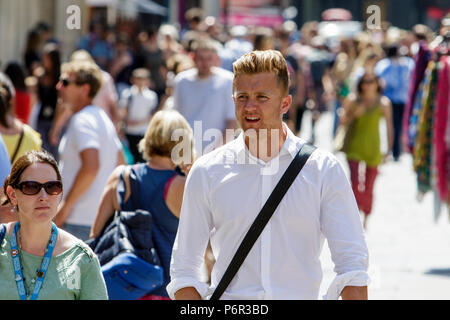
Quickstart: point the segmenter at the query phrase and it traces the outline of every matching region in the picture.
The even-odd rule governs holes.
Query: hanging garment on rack
[[[436,177],[436,182],[437,188],[441,201],[446,201],[448,194],[448,183],[447,179],[448,173],[448,165],[447,160],[449,151],[446,144],[445,138],[447,122],[450,89],[449,84],[449,75],[450,67],[448,63],[448,57],[443,56],[440,60],[437,69],[438,74],[436,100],[436,107],[434,116],[433,139],[433,146],[435,151]]]
[[[435,107],[435,99],[437,80],[437,70],[435,61],[430,61],[427,68],[426,73],[427,79],[424,86],[424,90],[422,100],[422,107],[419,116],[419,125],[414,150],[414,169],[417,174],[418,190],[419,192],[424,194],[432,189],[431,173],[432,157],[433,116]]]
[[[446,146],[447,152],[446,156],[447,174],[447,179],[448,193],[446,201],[447,203],[449,214],[450,212],[450,97],[447,106],[447,114],[446,133],[445,137],[446,141]],[[447,63],[450,67],[450,57],[447,57]],[[448,80],[450,84],[450,71],[448,74]]]
[[[409,123],[407,127],[408,131],[404,134],[406,134],[409,142],[408,149],[413,153],[415,143],[419,125],[419,117],[422,107],[422,103],[424,87],[427,80],[428,79],[424,76],[419,86],[417,91],[415,100],[409,120]]]
[[[410,85],[409,89],[407,102],[405,106],[403,121],[403,139],[406,151],[413,152],[414,139],[412,139],[408,134],[408,127],[410,124],[410,118],[412,115],[413,107],[416,103],[420,105],[421,101],[418,95],[419,88],[424,79],[425,71],[430,60],[431,54],[426,41],[419,41],[419,49],[418,53],[414,57],[415,66],[411,74]]]

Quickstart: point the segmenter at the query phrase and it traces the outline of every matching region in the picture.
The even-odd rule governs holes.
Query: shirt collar
[[[280,154],[285,153],[283,154],[288,153],[293,159],[299,151],[301,147],[305,142],[301,142],[303,141],[293,133],[283,121],[283,125],[287,132],[287,136],[285,141],[280,152]]]

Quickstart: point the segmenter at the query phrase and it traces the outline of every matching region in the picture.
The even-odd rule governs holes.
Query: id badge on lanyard
[[[21,300],[27,300],[27,295],[23,278],[22,269],[22,265],[20,260],[19,251],[17,245],[17,240],[16,235],[20,227],[20,222],[17,222],[14,228],[11,238],[10,244],[16,283],[19,296]],[[30,300],[36,300],[42,287],[46,274],[48,268],[52,257],[52,254],[56,244],[58,232],[55,224],[52,222],[52,233],[49,240],[46,251],[39,270],[37,273],[37,279]]]

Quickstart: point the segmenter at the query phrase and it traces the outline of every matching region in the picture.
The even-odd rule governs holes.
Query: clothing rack
[[[421,199],[427,192],[434,192],[435,222],[438,218],[443,204],[450,208],[450,93],[450,59],[448,55],[450,32],[445,35],[438,37],[428,46],[421,42],[421,48],[415,58],[416,64],[410,84],[409,103],[405,113],[404,126],[404,136],[408,151],[413,155],[413,167],[417,177],[418,198]]]

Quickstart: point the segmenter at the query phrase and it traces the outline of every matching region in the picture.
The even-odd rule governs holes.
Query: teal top
[[[49,265],[47,273],[37,300],[108,300],[106,285],[101,272],[99,260],[89,247],[81,241],[64,252],[56,256],[53,256]],[[19,300],[18,292],[14,275],[14,271],[11,253],[10,243],[11,237],[7,232],[0,247],[0,300]],[[33,292],[34,284],[32,281],[36,276],[36,270],[40,267],[43,257],[30,254],[23,251],[21,253],[21,260],[23,267],[23,275],[26,280],[25,285],[29,293]]]

